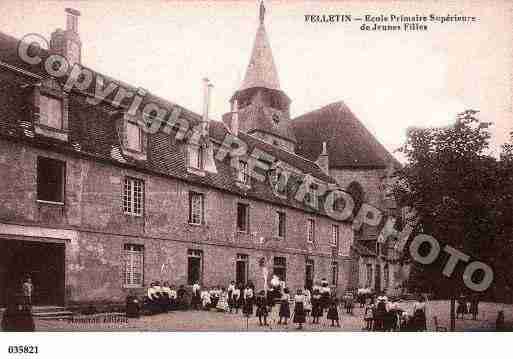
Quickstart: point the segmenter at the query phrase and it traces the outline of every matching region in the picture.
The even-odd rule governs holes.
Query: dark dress
[[[256,316],[260,317],[264,317],[268,315],[267,306],[267,299],[263,296],[258,296],[256,299],[256,305],[257,307],[256,312]]]
[[[313,295],[312,298],[312,317],[317,318],[323,316],[323,310],[321,300],[321,296],[319,295]]]
[[[296,296],[295,300],[294,315],[293,322],[298,324],[302,324],[305,323],[305,319],[304,302],[304,296]]]
[[[282,299],[280,304],[279,315],[280,318],[290,318],[290,311],[289,296],[284,296],[286,297]]]
[[[337,321],[339,320],[338,307],[338,302],[336,299],[332,299],[330,302],[327,314],[327,319],[329,320],[333,320]]]
[[[244,300],[244,301],[242,309],[244,315],[248,317],[252,316],[253,314],[254,297],[249,297],[245,299]]]

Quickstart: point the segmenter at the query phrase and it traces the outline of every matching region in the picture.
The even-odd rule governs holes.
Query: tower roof
[[[260,11],[260,23],[257,31],[251,56],[242,85],[240,90],[257,87],[262,87],[276,90],[280,90],[278,74],[273,58],[271,49],[264,25],[264,19],[265,9],[261,2]]]

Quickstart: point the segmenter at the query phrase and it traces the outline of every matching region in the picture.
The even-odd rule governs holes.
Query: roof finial
[[[260,11],[259,16],[260,20],[260,24],[262,24],[264,23],[265,11],[265,7],[263,1],[263,0],[260,3]]]

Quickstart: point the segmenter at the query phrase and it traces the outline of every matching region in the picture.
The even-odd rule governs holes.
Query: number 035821
[[[8,354],[38,354],[39,350],[37,345],[17,345],[13,346],[8,346]]]

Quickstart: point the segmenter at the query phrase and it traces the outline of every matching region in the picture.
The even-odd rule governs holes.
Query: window
[[[367,265],[366,263],[366,286],[367,288],[371,288],[372,284],[372,279],[373,273],[372,264],[368,263]]]
[[[191,167],[197,169],[203,169],[203,148],[200,147],[195,145],[190,145],[188,151],[188,161],[189,167]]]
[[[307,222],[307,242],[312,243],[315,241],[315,220],[313,219],[308,219]]]
[[[280,280],[285,281],[286,281],[286,258],[284,257],[274,257],[273,264],[273,274],[279,277]]]
[[[331,284],[335,286],[339,285],[338,284],[338,271],[339,273],[338,266],[338,262],[335,261],[331,263],[331,269],[332,277]]]
[[[126,287],[143,287],[144,258],[144,245],[128,244],[124,244],[124,261],[123,284]]]
[[[204,198],[203,194],[192,192],[190,192],[189,199],[189,223],[199,225],[203,223],[204,217]]]
[[[63,129],[63,123],[62,119],[63,111],[62,100],[54,97],[44,96],[46,95],[40,95],[39,102],[39,124],[56,129]]]
[[[278,125],[280,121],[280,117],[278,113],[274,113],[272,116],[272,119],[275,124]]]
[[[389,286],[390,278],[389,268],[388,264],[385,264],[385,266],[383,268],[384,287],[385,288],[387,288]]]
[[[339,226],[334,224],[332,224],[332,236],[331,245],[337,247],[338,247],[339,241]]]
[[[240,203],[238,203],[237,206],[237,231],[242,232],[249,232],[249,205]]]
[[[305,270],[305,288],[310,289],[313,287],[314,275],[314,261],[311,259],[306,259]]]
[[[127,132],[127,145],[128,149],[132,151],[141,152],[142,150],[142,137],[141,128],[135,123],[131,122],[127,122],[126,128]]]
[[[281,211],[277,211],[278,225],[278,237],[283,238],[285,238],[286,234],[286,213]]]
[[[248,255],[244,254],[237,254],[236,263],[236,271],[235,280],[236,284],[241,284],[245,285],[247,283],[248,273],[248,263],[249,259]]]
[[[124,213],[132,215],[141,216],[143,211],[144,191],[144,183],[142,180],[128,177],[126,177],[124,182],[123,199],[123,209]]]
[[[239,163],[238,176],[238,181],[241,183],[245,184],[249,184],[249,180],[250,180],[248,163],[244,161],[240,161]]]
[[[203,257],[203,252],[200,250],[196,250],[188,249],[188,285],[192,285],[197,282],[198,283],[202,283],[203,265],[202,261]]]
[[[37,200],[60,203],[64,203],[65,173],[65,162],[53,159],[41,157],[38,157],[37,162]]]

